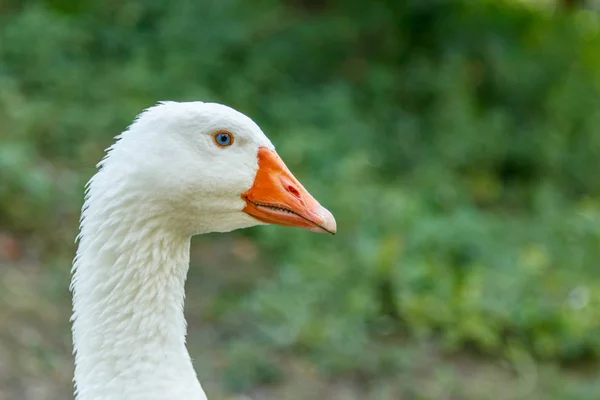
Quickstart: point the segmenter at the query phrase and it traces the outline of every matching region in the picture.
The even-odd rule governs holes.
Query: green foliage
[[[69,251],[75,232],[83,184],[111,141],[139,111],[160,99],[222,101],[252,116],[270,136],[289,167],[338,219],[339,234],[333,238],[282,228],[255,229],[249,233],[280,267],[241,298],[239,303],[255,321],[254,329],[245,328],[239,337],[276,349],[304,352],[327,372],[393,373],[404,364],[393,347],[404,340],[436,338],[445,350],[474,349],[492,355],[504,355],[514,347],[541,359],[568,361],[600,357],[600,173],[595,170],[600,152],[600,44],[598,15],[587,12],[551,15],[496,2],[373,2],[333,1],[321,8],[272,0],[248,3],[237,0],[200,2],[166,1],[93,2],[72,9],[61,2],[30,2],[0,21],[0,225],[21,233],[38,236]],[[246,387],[249,381],[275,379],[277,374],[268,364],[257,364],[255,373],[233,368],[229,375],[235,388]],[[242,360],[257,356],[251,347],[232,347]]]

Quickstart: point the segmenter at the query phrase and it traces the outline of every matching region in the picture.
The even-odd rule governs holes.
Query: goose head
[[[130,203],[130,212],[140,214],[147,218],[158,219],[164,224],[189,235],[212,232],[224,232],[261,224],[274,224],[304,228],[315,232],[336,233],[336,222],[331,213],[319,204],[294,176],[276,152],[273,145],[256,123],[242,113],[221,104],[198,102],[163,102],[143,112],[108,151],[107,156],[100,164],[103,174],[99,174],[92,183],[104,196],[116,198],[120,203]]]

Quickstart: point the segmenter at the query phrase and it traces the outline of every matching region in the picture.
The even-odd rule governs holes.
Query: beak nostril
[[[300,194],[296,188],[290,185],[288,185],[287,190],[291,193],[298,198],[300,198]]]

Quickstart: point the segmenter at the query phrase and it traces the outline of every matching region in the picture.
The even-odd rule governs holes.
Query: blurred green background
[[[225,102],[252,117],[271,138],[291,170],[337,218],[339,234],[332,237],[281,227],[261,227],[235,233],[194,237],[186,303],[190,350],[208,396],[213,400],[390,399],[600,399],[600,16],[589,3],[570,1],[411,1],[305,0],[133,1],[5,0],[0,3],[0,400],[50,400],[72,398],[69,275],[84,187],[105,149],[141,110],[161,100]]]

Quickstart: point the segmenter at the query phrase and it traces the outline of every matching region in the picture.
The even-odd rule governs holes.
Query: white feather
[[[257,154],[259,146],[274,147],[253,120],[230,108],[219,104],[196,102],[186,103],[162,102],[140,114],[129,128],[118,137],[98,166],[99,170],[87,184],[71,286],[73,293],[73,340],[76,364],[74,376],[77,400],[206,400],[185,346],[186,324],[183,313],[184,287],[189,261],[190,236],[210,232],[224,232],[260,224],[242,211],[244,203],[240,195],[251,187],[257,170]],[[220,149],[213,141],[212,134],[217,130],[228,130],[235,135],[234,146]]]

